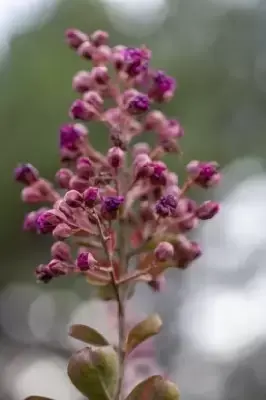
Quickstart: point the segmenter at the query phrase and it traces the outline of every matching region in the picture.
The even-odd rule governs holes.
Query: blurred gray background
[[[169,165],[183,176],[182,164],[192,159],[215,159],[222,165],[224,177],[219,188],[211,192],[195,191],[196,200],[212,198],[221,202],[222,210],[219,216],[198,229],[195,236],[204,249],[204,256],[187,271],[170,271],[167,290],[155,295],[145,287],[140,287],[132,304],[136,316],[156,310],[160,312],[165,322],[163,333],[158,337],[157,356],[162,369],[180,386],[183,400],[265,400],[266,394],[266,170],[266,0],[60,0],[0,0],[0,128],[1,146],[0,171],[1,193],[0,222],[1,263],[0,286],[0,399],[19,400],[32,393],[54,397],[58,400],[77,400],[79,396],[66,380],[66,360],[77,344],[67,338],[67,326],[72,322],[89,323],[113,336],[112,328],[108,327],[108,310],[96,300],[90,300],[90,289],[84,280],[59,279],[47,286],[36,285],[33,274],[36,264],[48,261],[50,240],[21,232],[22,219],[28,208],[20,202],[19,186],[12,181],[12,171],[17,162],[29,161],[41,170],[42,175],[52,179],[59,164],[57,156],[57,128],[67,120],[67,110],[75,95],[71,88],[71,78],[76,71],[87,67],[86,63],[74,55],[64,44],[64,30],[70,26],[90,31],[104,29],[110,32],[113,44],[139,45],[145,42],[153,51],[154,64],[178,78],[179,90],[173,102],[165,107],[167,114],[180,118],[185,128],[185,137],[182,141],[183,159],[168,157]],[[104,150],[107,144],[101,131],[93,130],[92,135],[95,145]]]

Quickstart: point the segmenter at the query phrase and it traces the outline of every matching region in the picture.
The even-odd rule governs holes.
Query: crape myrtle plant
[[[78,72],[73,78],[72,85],[78,96],[69,109],[69,121],[59,128],[59,147],[61,167],[55,174],[55,185],[41,177],[37,169],[30,164],[19,164],[15,170],[15,179],[24,185],[21,195],[23,201],[32,204],[41,204],[41,208],[27,214],[24,221],[24,230],[52,236],[55,240],[51,248],[51,261],[38,266],[35,271],[37,280],[46,284],[58,277],[76,274],[82,276],[97,289],[102,300],[116,300],[118,340],[116,344],[111,343],[100,333],[89,326],[75,325],[70,328],[70,336],[86,343],[86,347],[71,356],[68,366],[68,375],[74,386],[86,397],[92,400],[179,399],[179,391],[174,383],[160,375],[152,375],[138,384],[130,393],[126,395],[125,372],[132,361],[132,354],[143,346],[143,342],[157,334],[161,330],[162,322],[158,314],[150,316],[133,327],[129,327],[126,303],[133,295],[137,282],[146,282],[152,290],[159,291],[164,283],[164,273],[169,268],[185,269],[202,254],[199,244],[189,239],[187,234],[198,226],[201,221],[210,219],[220,210],[217,202],[209,201],[199,204],[189,197],[189,190],[193,185],[207,190],[221,180],[217,162],[191,161],[186,167],[186,179],[181,185],[176,174],[170,171],[162,160],[165,154],[176,153],[177,158],[181,153],[180,140],[185,133],[178,119],[169,118],[158,109],[159,104],[171,101],[177,88],[176,79],[151,66],[151,51],[145,47],[133,48],[120,45],[111,48],[107,32],[98,30],[89,35],[76,29],[68,29],[65,35],[68,46],[92,65],[91,69]],[[110,144],[107,154],[102,154],[92,146],[87,125],[92,121],[97,121],[105,126]],[[152,147],[135,139],[140,135],[154,135],[156,144]],[[30,399],[45,399],[33,395]]]

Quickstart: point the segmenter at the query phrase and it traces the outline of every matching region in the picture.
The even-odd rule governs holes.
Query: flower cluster
[[[177,175],[169,170],[161,158],[168,153],[180,154],[180,141],[185,133],[180,121],[174,118],[169,118],[156,108],[156,104],[170,101],[177,90],[176,80],[161,70],[151,68],[151,51],[145,47],[134,48],[122,46],[110,47],[108,33],[98,30],[90,35],[74,29],[66,31],[66,42],[79,56],[90,61],[93,67],[89,70],[79,71],[72,79],[73,90],[78,93],[78,97],[69,108],[69,120],[59,128],[59,153],[62,166],[55,174],[55,185],[42,178],[36,168],[29,164],[19,164],[14,173],[16,180],[24,185],[21,194],[23,202],[34,204],[41,203],[41,208],[26,215],[23,229],[41,234],[52,234],[55,240],[51,250],[51,261],[36,267],[36,279],[45,283],[58,276],[76,273],[85,275],[90,282],[103,286],[111,283],[112,279],[119,285],[130,281],[145,280],[154,290],[159,290],[163,281],[163,273],[167,267],[186,268],[202,254],[199,244],[190,240],[186,235],[202,221],[210,219],[219,211],[219,205],[211,200],[198,205],[188,194],[190,187],[196,186],[206,189],[218,183],[220,179],[219,167],[215,162],[201,161],[191,161],[186,167],[187,177],[184,183],[180,183]],[[110,147],[106,154],[101,154],[90,143],[88,125],[90,121],[99,121],[108,128]],[[153,149],[146,143],[131,144],[142,133],[155,135],[157,141]],[[136,268],[133,272],[127,268],[134,257]]]

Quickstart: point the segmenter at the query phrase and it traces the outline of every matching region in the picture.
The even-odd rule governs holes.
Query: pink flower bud
[[[100,30],[97,30],[90,35],[90,39],[94,45],[95,46],[97,47],[103,45],[107,44],[108,40],[109,40],[109,36],[108,32]]]
[[[69,116],[74,119],[79,119],[84,121],[88,121],[93,120],[98,118],[98,114],[96,109],[84,101],[79,99],[78,99],[73,102],[73,103],[70,108],[69,112]]]
[[[94,64],[104,64],[111,60],[112,54],[112,52],[110,47],[105,45],[100,45],[102,46],[97,47],[93,53],[93,60]]]
[[[103,108],[104,101],[103,99],[97,91],[92,91],[92,90],[84,93],[83,98],[84,101],[92,106],[99,112],[101,112]]]
[[[151,166],[151,161],[150,157],[146,154],[143,154],[143,153],[136,156],[134,161],[133,163],[133,167],[134,175],[136,179],[144,178],[150,176],[153,170]]]
[[[215,162],[209,162],[191,161],[187,166],[187,170],[190,175],[194,180],[195,183],[200,186],[204,188],[207,188],[213,186],[218,183],[219,183],[221,176],[219,172],[218,171],[219,165]]]
[[[81,157],[77,160],[76,167],[76,171],[79,178],[88,179],[93,176],[94,176],[94,169],[93,165],[91,161],[88,157]]]
[[[77,208],[82,206],[83,204],[83,198],[81,194],[78,191],[74,190],[70,190],[65,194],[64,199],[64,200],[69,207],[73,208]]]
[[[72,210],[66,203],[63,199],[59,199],[54,205],[54,209],[58,211],[63,214],[66,218],[72,218],[73,211]]]
[[[77,191],[81,193],[83,193],[85,189],[89,186],[89,182],[87,180],[77,176],[73,176],[70,181],[70,189],[76,190]]]
[[[57,226],[63,222],[63,220],[62,216],[58,211],[54,209],[51,209],[40,213],[36,221],[37,231],[44,234],[51,233]]]
[[[94,50],[95,49],[91,42],[88,40],[86,40],[78,47],[77,52],[79,56],[89,60],[91,60]]]
[[[110,78],[108,70],[108,68],[104,66],[96,66],[98,67],[94,67],[91,71],[91,76],[95,83],[99,85],[106,85]]]
[[[158,262],[164,262],[172,259],[174,255],[174,248],[172,244],[167,242],[162,242],[158,244],[154,251],[155,256]]]
[[[163,139],[178,139],[184,136],[184,130],[181,125],[179,121],[172,119],[165,121],[165,123],[161,128],[159,134],[160,132],[160,138]]]
[[[148,113],[145,119],[144,126],[145,126],[145,130],[153,130],[158,131],[164,124],[166,120],[166,118],[162,112],[160,111],[155,110]]]
[[[56,239],[61,240],[65,239],[71,236],[72,232],[72,230],[70,226],[65,223],[61,223],[55,227],[53,231],[53,235]]]
[[[122,150],[118,147],[113,147],[109,149],[107,155],[107,160],[110,166],[114,168],[115,169],[122,167],[124,163],[125,155],[124,151]]]
[[[58,170],[55,177],[56,181],[61,188],[68,189],[70,180],[73,176],[73,172],[69,169],[65,168],[60,168],[62,169]]]
[[[200,205],[196,211],[196,214],[199,219],[203,220],[207,220],[212,218],[219,212],[220,206],[218,203],[211,201],[206,201]]]
[[[99,204],[100,200],[100,196],[99,189],[96,187],[90,187],[84,191],[83,196],[84,201],[86,206],[90,208],[92,208]]]
[[[90,252],[81,252],[78,256],[76,262],[76,266],[83,272],[87,271],[91,269],[94,269],[97,263],[97,262],[93,256]]]
[[[137,143],[133,146],[132,151],[132,155],[134,159],[140,154],[149,154],[151,150],[149,144],[144,142],[142,143]]]
[[[62,261],[70,261],[71,259],[71,250],[69,245],[64,242],[60,241],[58,241],[54,243],[51,248],[51,255],[53,259],[61,260]]]
[[[88,36],[83,32],[79,30],[75,29],[68,29],[65,33],[66,40],[67,44],[72,48],[75,49],[79,48],[80,45],[88,39]]]
[[[44,196],[42,194],[39,189],[34,186],[30,186],[23,188],[23,190],[21,192],[21,198],[23,202],[30,204],[35,204],[41,202],[45,200]]]
[[[26,185],[30,185],[35,182],[39,179],[39,173],[37,169],[30,164],[29,163],[27,164],[19,164],[16,168],[14,172],[15,181],[20,182]]]
[[[92,78],[90,73],[86,71],[80,71],[73,77],[72,84],[73,89],[80,93],[83,93],[91,89],[93,84]]]

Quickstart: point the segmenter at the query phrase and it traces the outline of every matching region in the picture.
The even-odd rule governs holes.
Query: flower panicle
[[[207,189],[219,183],[221,176],[217,162],[192,161],[186,166],[187,178],[182,185],[177,175],[170,171],[162,159],[168,153],[175,153],[177,158],[181,151],[180,143],[185,131],[179,119],[167,116],[156,108],[157,104],[170,102],[179,87],[176,80],[165,72],[151,67],[152,52],[145,47],[110,46],[108,32],[96,31],[89,35],[76,29],[67,29],[65,36],[67,45],[80,57],[91,63],[91,69],[76,72],[72,80],[72,88],[78,95],[70,106],[68,112],[69,119],[59,127],[58,143],[61,166],[55,175],[54,184],[42,178],[38,170],[30,164],[19,164],[14,171],[14,179],[23,185],[21,195],[22,201],[32,204],[40,204],[40,208],[26,215],[23,226],[24,230],[41,234],[51,234],[55,241],[51,249],[51,261],[37,267],[35,272],[38,281],[46,283],[57,277],[74,273],[109,279],[111,270],[117,283],[137,279],[143,275],[151,288],[158,291],[164,281],[163,271],[169,267],[185,269],[203,253],[199,244],[189,240],[186,234],[198,226],[202,221],[210,219],[219,212],[219,204],[209,200],[199,205],[188,196],[190,188],[196,186]],[[102,154],[91,144],[89,126],[90,121],[98,121],[107,127],[110,146],[106,154]],[[146,143],[131,144],[139,134],[156,136],[156,144],[153,148]],[[133,256],[137,261],[137,272],[130,278],[127,266]],[[121,226],[126,227],[121,235]]]

